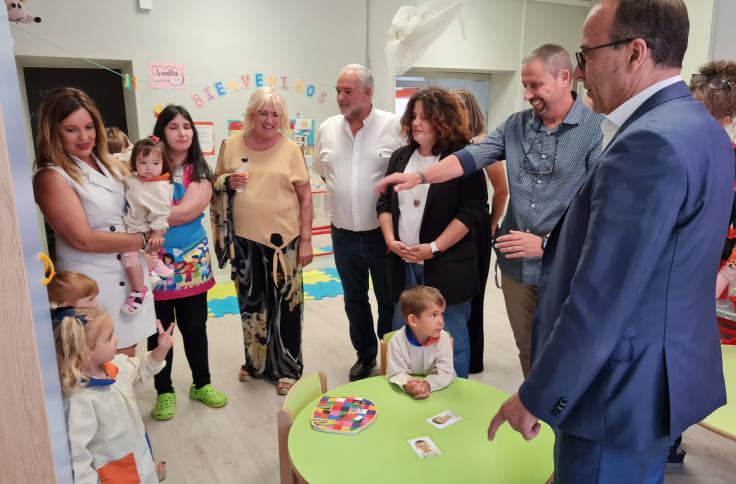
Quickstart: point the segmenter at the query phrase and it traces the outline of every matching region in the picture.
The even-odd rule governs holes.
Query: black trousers
[[[478,295],[471,300],[471,312],[468,321],[468,325],[470,345],[470,362],[469,369],[470,373],[479,373],[483,371],[484,367],[483,359],[484,353],[484,317],[483,310],[486,285],[490,269],[491,259],[492,244],[490,232],[490,214],[486,213],[480,225],[476,227],[475,234],[476,245],[478,254],[478,267],[481,287]]]
[[[193,383],[197,389],[210,383],[208,356],[208,343],[206,330],[207,314],[207,292],[200,294],[183,298],[160,301],[155,302],[156,317],[160,320],[165,331],[175,321],[182,335],[184,346],[184,351],[192,373]],[[174,392],[171,376],[174,347],[166,355],[166,366],[154,378],[154,383],[158,394]],[[147,346],[149,351],[157,347],[157,335],[155,334],[148,338]]]
[[[344,306],[348,318],[350,338],[359,359],[366,361],[375,360],[378,350],[378,340],[391,330],[394,307],[389,294],[386,261],[387,248],[380,229],[359,232],[341,229],[331,225],[331,232],[335,263],[340,278],[344,296]],[[369,285],[369,278],[372,279],[378,310],[377,331],[374,331],[374,323],[368,295]]]

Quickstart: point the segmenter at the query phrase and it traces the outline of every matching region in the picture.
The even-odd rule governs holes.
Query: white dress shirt
[[[681,75],[677,75],[658,82],[648,87],[626,101],[605,117],[601,124],[601,130],[603,133],[603,140],[602,145],[604,150],[616,134],[620,128],[637,109],[649,98],[662,89],[682,80]]]
[[[317,134],[313,167],[316,173],[325,179],[328,207],[332,224],[339,228],[354,231],[368,231],[379,227],[376,211],[377,196],[374,192],[374,186],[385,174],[391,154],[406,143],[400,133],[400,121],[394,114],[373,108],[363,123],[363,127],[353,136],[349,123],[343,115],[332,116],[322,123]]]

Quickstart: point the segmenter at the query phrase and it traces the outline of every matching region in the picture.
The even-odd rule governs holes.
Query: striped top
[[[583,182],[586,174],[600,153],[603,136],[600,127],[603,116],[595,113],[579,100],[575,100],[570,110],[560,124],[552,130],[547,129],[540,118],[530,109],[513,114],[485,139],[456,152],[466,175],[482,168],[497,160],[506,160],[506,165],[510,197],[507,211],[497,235],[506,235],[511,230],[525,231],[541,236],[546,236],[552,231]],[[507,259],[497,251],[499,265],[504,274],[526,285],[537,285],[541,271],[541,257],[514,259]]]

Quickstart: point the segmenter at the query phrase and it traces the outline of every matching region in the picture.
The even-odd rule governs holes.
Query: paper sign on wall
[[[183,65],[179,64],[165,63],[149,63],[149,72],[150,86],[155,89],[178,88],[183,88],[185,84],[184,70]]]
[[[303,149],[304,154],[307,159],[308,163],[314,153],[315,135],[315,123],[314,119],[308,118],[302,118],[292,117],[290,120],[290,125],[287,135],[293,140]]]
[[[244,125],[243,121],[237,120],[228,120],[226,121],[228,132],[228,136],[231,136],[238,133],[243,129],[243,125]]]
[[[202,151],[205,156],[215,155],[215,147],[214,122],[194,122],[194,124]]]

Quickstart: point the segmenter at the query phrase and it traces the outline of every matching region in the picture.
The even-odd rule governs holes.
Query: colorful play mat
[[[303,272],[305,300],[317,300],[327,297],[334,297],[342,295],[342,289],[337,271],[334,267],[327,267],[327,268],[316,270],[307,270]],[[233,281],[221,279],[221,282],[217,283],[208,293],[208,317],[221,317],[227,314],[239,314],[239,309]]]

